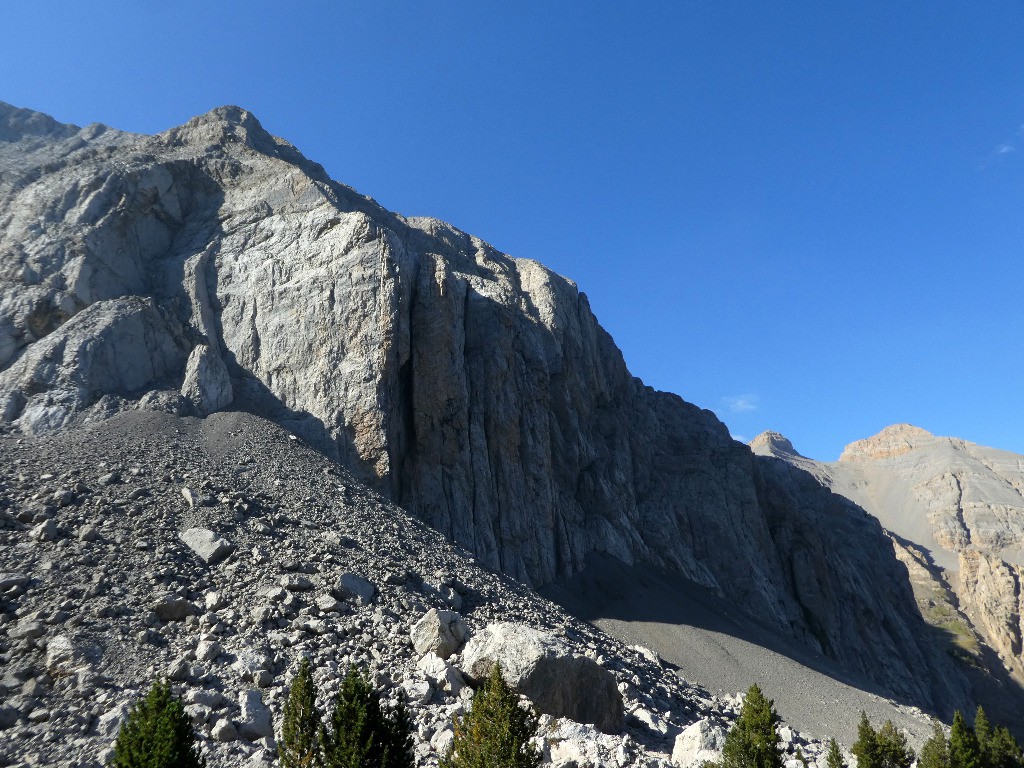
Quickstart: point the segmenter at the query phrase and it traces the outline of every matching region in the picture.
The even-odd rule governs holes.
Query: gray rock
[[[206,528],[191,528],[179,533],[179,538],[205,562],[209,565],[216,564],[233,552],[234,546],[228,541]]]
[[[361,605],[368,605],[372,603],[376,593],[376,588],[374,584],[365,578],[353,573],[346,573],[341,576],[340,581],[336,589],[338,596],[343,599],[354,600]]]
[[[614,676],[590,659],[573,655],[552,636],[523,625],[509,622],[491,624],[470,639],[463,652],[463,672],[472,679],[479,681],[485,678],[496,663],[500,663],[505,680],[511,686],[531,699],[539,711],[557,717],[566,717],[581,723],[591,723],[605,733],[618,733],[624,728],[624,706]]]
[[[725,728],[707,718],[703,718],[687,726],[675,739],[671,756],[672,764],[681,768],[691,768],[702,765],[706,761],[717,762],[720,758],[726,734]]]
[[[235,741],[238,737],[238,733],[233,723],[229,720],[225,718],[221,718],[215,723],[211,729],[211,736],[216,742],[225,743]]]
[[[44,521],[32,529],[31,534],[32,538],[36,540],[45,542],[52,541],[58,538],[60,531],[55,521],[51,518]]]
[[[410,637],[417,654],[422,655],[432,652],[444,659],[460,651],[468,636],[468,629],[461,615],[453,611],[441,611],[432,608],[411,628]]]
[[[5,592],[11,590],[25,587],[29,583],[30,579],[28,575],[22,573],[12,572],[2,572],[0,575],[0,592]]]
[[[262,695],[259,691],[250,689],[242,692],[239,697],[241,712],[238,728],[238,732],[241,737],[249,741],[253,741],[263,738],[273,738],[274,734],[270,709],[263,702]]]
[[[234,398],[233,390],[228,370],[220,355],[208,345],[202,344],[194,348],[187,361],[181,394],[190,401],[200,415],[205,416],[227,407]]]
[[[174,595],[164,595],[156,600],[152,605],[152,609],[158,618],[164,621],[182,621],[192,614],[194,608],[190,602],[184,598]]]

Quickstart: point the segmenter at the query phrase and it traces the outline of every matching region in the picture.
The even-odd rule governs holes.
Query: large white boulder
[[[187,361],[184,380],[180,393],[190,401],[200,415],[205,416],[225,408],[234,400],[234,394],[228,370],[220,355],[208,345],[200,344],[193,349]]]
[[[468,629],[461,615],[454,611],[435,609],[427,612],[412,628],[410,634],[411,640],[418,655],[422,656],[429,653],[433,653],[444,659],[461,650],[468,636]]]
[[[463,652],[463,671],[469,678],[479,681],[487,677],[495,663],[499,663],[506,682],[533,702],[539,712],[594,725],[604,733],[619,733],[624,727],[623,703],[614,676],[591,659],[575,655],[553,636],[516,623],[498,622],[488,626],[469,641]]]
[[[682,731],[675,739],[671,760],[673,764],[682,768],[689,768],[700,765],[706,761],[717,762],[720,758],[726,735],[726,729],[708,718],[704,718],[693,723]]]

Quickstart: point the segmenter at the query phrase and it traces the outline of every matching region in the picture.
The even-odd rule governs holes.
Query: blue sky
[[[139,132],[157,132],[223,103],[241,104],[341,180],[400,213],[442,218],[514,255],[537,259],[579,283],[636,376],[714,411],[744,440],[767,428],[785,433],[805,455],[832,461],[844,445],[897,421],[1024,453],[1024,361],[1021,356],[1024,212],[1024,6],[1018,2],[816,2],[510,3],[264,2],[86,3],[4,0],[0,99],[80,124],[96,121]]]

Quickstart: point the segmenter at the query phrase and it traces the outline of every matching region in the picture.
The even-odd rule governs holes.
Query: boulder
[[[217,536],[213,531],[205,528],[191,528],[179,533],[179,538],[203,560],[207,565],[213,565],[227,557],[234,549],[233,545],[225,539]]]
[[[376,594],[376,588],[374,584],[363,577],[353,573],[346,573],[341,576],[340,581],[335,590],[336,594],[342,599],[353,600],[361,605],[369,605],[373,600]]]
[[[673,765],[683,768],[689,768],[700,765],[706,761],[718,762],[726,735],[726,729],[708,718],[704,718],[693,723],[683,730],[675,739],[671,758]]]
[[[460,651],[467,639],[468,629],[461,615],[454,611],[431,609],[412,628],[410,634],[412,643],[418,655],[422,656],[429,653],[433,653],[444,659]]]
[[[240,700],[241,714],[238,726],[238,732],[241,737],[249,741],[254,741],[261,738],[273,738],[274,734],[271,713],[269,709],[263,701],[261,693],[257,690],[249,689],[240,693]]]
[[[187,361],[184,380],[180,394],[190,401],[199,415],[206,416],[227,407],[234,398],[233,389],[227,368],[220,355],[208,345],[200,344],[193,349]]]
[[[463,673],[472,680],[481,681],[486,677],[495,663],[499,663],[507,683],[532,701],[540,712],[557,717],[567,717],[577,722],[592,724],[605,733],[618,733],[625,727],[623,702],[614,676],[591,659],[574,655],[553,636],[516,623],[500,622],[489,625],[468,642],[463,652]]]
[[[166,621],[182,621],[193,612],[193,607],[191,603],[185,599],[181,597],[173,595],[164,595],[156,600],[152,605],[152,609],[159,619]]]

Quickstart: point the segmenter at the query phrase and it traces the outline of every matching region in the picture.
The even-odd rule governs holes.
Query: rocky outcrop
[[[1002,681],[1003,692],[993,695],[996,685],[975,691],[980,698],[993,697],[991,706],[1007,706],[1005,719],[1017,719],[1023,702],[1019,689],[1024,682],[1024,661],[1021,650],[1020,572],[1024,545],[1024,457],[955,438],[937,436],[909,424],[898,424],[846,447],[838,462],[826,464],[772,449],[778,438],[760,437],[750,444],[760,455],[780,460],[868,512],[889,531],[894,551],[905,567],[922,616],[938,630],[930,634],[954,656]]]
[[[937,662],[918,646],[915,613],[880,530],[838,507],[824,514],[810,510],[787,478],[765,471],[712,414],[635,380],[574,283],[527,259],[515,259],[440,221],[399,217],[333,180],[286,142],[267,134],[250,112],[223,107],[157,136],[136,136],[94,126],[79,130],[4,105],[6,143],[0,148],[0,408],[3,418],[25,432],[41,433],[136,407],[207,414],[228,404],[272,417],[495,568],[535,586],[577,572],[594,551],[678,573],[729,598],[734,605],[774,628],[846,661],[887,689],[920,693]],[[804,527],[824,518],[839,533],[818,536]],[[896,654],[888,665],[871,661],[882,651]]]
[[[573,654],[553,636],[520,624],[508,622],[497,622],[486,627],[471,638],[463,653],[463,671],[474,681],[483,681],[497,663],[507,684],[531,700],[539,712],[594,725],[604,733],[619,733],[624,727],[623,703],[614,676],[591,659]]]
[[[1001,661],[1020,679],[1024,680],[1024,660],[1022,656],[1022,638],[1024,630],[1021,589],[1022,567],[1007,563],[998,558],[975,551],[960,552],[960,569],[955,585],[966,611],[990,647],[996,651]]]

